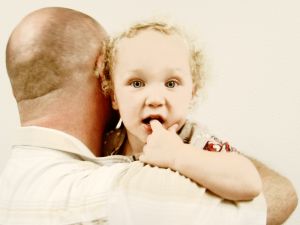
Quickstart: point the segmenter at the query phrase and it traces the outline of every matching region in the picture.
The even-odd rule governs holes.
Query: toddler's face
[[[175,34],[168,35],[152,30],[139,31],[137,35],[131,38],[124,38],[118,43],[114,72],[112,77],[114,88],[113,107],[119,110],[121,117],[128,132],[129,141],[134,138],[144,143],[148,135],[151,131],[149,124],[151,119],[158,119],[166,129],[175,124],[179,125],[179,129],[184,124],[192,97],[193,89],[193,85],[189,61],[189,50],[186,44],[180,36]]]

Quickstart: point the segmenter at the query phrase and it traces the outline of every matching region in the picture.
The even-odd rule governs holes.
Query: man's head
[[[84,14],[74,10],[63,8],[45,8],[33,12],[25,17],[15,29],[11,35],[7,45],[6,58],[7,69],[11,82],[14,94],[18,103],[19,101],[38,98],[63,87],[73,80],[88,79],[82,75],[92,74],[95,64],[95,60],[100,51],[101,43],[106,36],[105,32],[95,20]]]
[[[137,139],[142,142],[145,142],[148,134],[151,131],[149,123],[151,119],[156,119],[160,121],[166,129],[177,123],[180,129],[185,122],[192,99],[196,92],[201,87],[202,75],[200,72],[200,54],[177,28],[161,23],[150,23],[146,24],[140,24],[133,27],[113,40],[108,47],[107,52],[105,77],[106,87],[112,96],[113,107],[119,111],[125,126],[127,128],[129,141]]]
[[[101,54],[102,45],[107,37],[105,30],[91,17],[78,11],[65,8],[51,7],[37,10],[26,16],[17,26],[12,33],[7,44],[6,55],[7,70],[18,106],[22,125],[34,125],[48,127],[64,131],[80,139],[92,148],[97,146],[95,140],[99,141],[100,135],[110,115],[110,101],[101,94],[100,84],[94,73],[97,61],[101,60]],[[94,135],[94,141],[88,140]]]

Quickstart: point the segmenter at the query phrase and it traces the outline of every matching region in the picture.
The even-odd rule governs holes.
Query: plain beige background
[[[67,0],[61,1],[50,0],[38,1],[31,0],[23,1],[12,0],[5,3],[1,2],[0,17],[1,52],[0,97],[0,172],[10,155],[9,147],[13,139],[12,133],[15,127],[19,125],[17,108],[13,98],[5,67],[5,46],[10,33],[20,20],[28,13],[39,8],[49,6],[64,6],[82,11],[96,18],[111,33],[119,31],[132,22],[151,17],[167,18],[183,26],[198,40],[205,53],[210,78],[206,87],[195,110],[194,117],[198,120],[207,125],[212,132],[221,138],[227,140],[247,155],[254,156],[290,179],[300,195],[300,123],[299,119],[300,109],[300,5],[297,0],[276,1],[260,0],[247,1],[229,0],[225,1],[199,0],[136,0],[118,1],[114,0],[106,1]],[[299,207],[285,224],[290,225],[300,224],[300,212]]]

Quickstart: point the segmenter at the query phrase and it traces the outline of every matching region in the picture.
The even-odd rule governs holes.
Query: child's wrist
[[[182,143],[182,145],[178,146],[174,152],[174,156],[172,161],[171,162],[170,168],[176,171],[178,171],[180,172],[182,165],[183,162],[184,164],[185,156],[185,155],[189,149],[188,148],[189,144]]]

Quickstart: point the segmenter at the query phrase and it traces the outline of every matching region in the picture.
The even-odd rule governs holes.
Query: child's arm
[[[144,147],[140,160],[147,163],[161,167],[168,168],[178,171],[185,176],[191,179],[197,183],[205,187],[214,193],[225,199],[234,200],[251,200],[261,192],[262,186],[260,177],[256,169],[249,159],[235,152],[226,152],[224,153],[204,151],[189,144],[184,144],[176,132],[175,126],[168,129],[170,130],[165,130],[159,122],[155,120],[151,121],[152,134],[148,136],[147,143]]]

